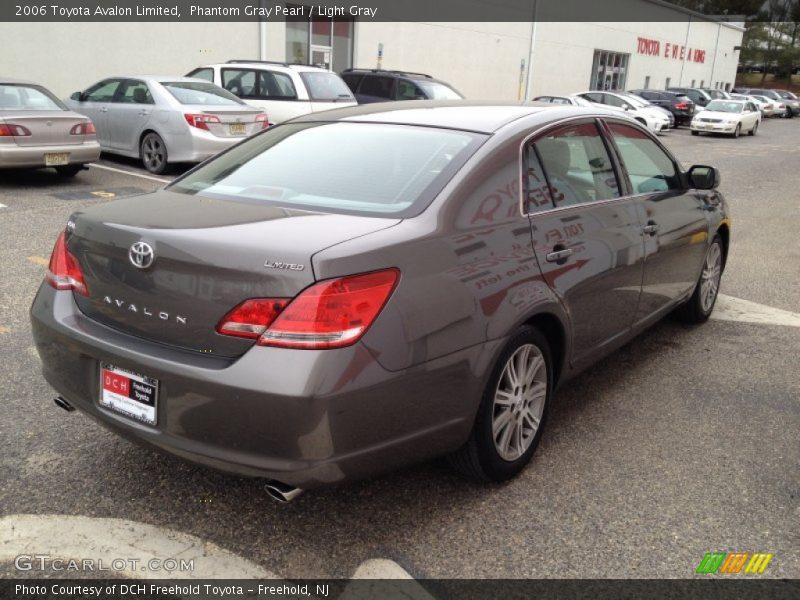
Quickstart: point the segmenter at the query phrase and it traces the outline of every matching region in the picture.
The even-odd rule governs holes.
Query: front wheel
[[[741,124],[737,124],[737,125],[733,134],[731,135],[735,138],[737,138],[740,136],[741,130]]]
[[[500,356],[483,394],[474,425],[467,443],[449,458],[456,469],[472,480],[500,482],[511,478],[520,472],[530,460],[541,436],[552,391],[552,362],[549,346],[544,336],[535,328],[527,326],[520,329],[510,340]]]
[[[759,122],[757,120],[749,132],[750,137],[755,135],[757,131],[759,126]]]
[[[717,235],[713,240],[707,251],[700,277],[693,294],[688,301],[677,309],[675,314],[680,320],[690,323],[701,323],[706,321],[713,310],[718,294],[722,272],[724,267],[724,258],[721,238]]]
[[[143,165],[149,172],[156,174],[163,174],[167,168],[168,155],[166,146],[162,138],[156,133],[151,132],[144,136],[141,143],[141,157]]]

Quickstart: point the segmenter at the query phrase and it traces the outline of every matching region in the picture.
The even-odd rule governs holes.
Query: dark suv
[[[675,92],[662,91],[646,89],[639,90],[629,90],[628,93],[636,95],[646,100],[652,104],[663,108],[669,111],[673,114],[676,125],[688,125],[692,120],[695,110],[695,103],[688,96]]]
[[[371,69],[348,69],[339,74],[354,94],[358,102],[362,104],[400,100],[453,100],[464,99],[462,95],[451,86],[426,74],[412,72]]]
[[[713,99],[706,91],[701,88],[673,87],[668,87],[667,91],[687,96],[697,105],[704,107]]]

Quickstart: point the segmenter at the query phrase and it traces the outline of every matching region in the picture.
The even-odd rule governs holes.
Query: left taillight
[[[260,124],[262,129],[266,129],[269,127],[269,123],[267,115],[263,113],[261,113],[256,115],[255,119],[256,123]]]
[[[28,137],[32,135],[31,131],[25,127],[20,125],[0,123],[0,137]]]
[[[208,131],[208,124],[211,123],[217,124],[221,122],[217,116],[203,113],[198,114],[188,113],[183,115],[189,126]]]
[[[81,268],[77,260],[69,251],[66,246],[65,232],[61,232],[56,241],[50,260],[46,277],[47,282],[53,287],[58,290],[72,290],[77,293],[84,296],[88,296],[88,289],[85,282]]]
[[[92,135],[96,134],[96,130],[94,125],[91,121],[77,124],[71,128],[70,133],[72,135]]]

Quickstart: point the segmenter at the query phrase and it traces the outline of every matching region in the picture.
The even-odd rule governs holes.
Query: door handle
[[[554,247],[554,251],[547,254],[545,259],[549,262],[553,262],[557,263],[565,260],[574,253],[572,248],[564,248],[557,251]]]
[[[643,227],[643,232],[646,234],[650,235],[654,235],[658,232],[659,228],[659,226],[653,222],[649,222],[646,226]]]
[[[140,116],[145,116],[149,115],[149,111],[145,110],[141,110],[139,113]]]
[[[100,107],[100,111],[103,112],[107,112],[108,110],[108,108],[106,107]]]

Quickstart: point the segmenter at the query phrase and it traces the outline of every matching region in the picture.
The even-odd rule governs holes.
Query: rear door
[[[641,299],[636,312],[635,325],[668,310],[676,300],[686,295],[696,283],[708,243],[708,223],[705,216],[703,197],[708,193],[684,188],[678,164],[657,140],[639,128],[629,124],[609,119],[606,123],[622,164],[630,183],[632,193],[643,224],[645,260]]]
[[[624,197],[616,166],[595,121],[584,119],[555,129],[526,143],[523,149],[527,172],[528,189],[527,194],[535,253],[546,282],[560,298],[571,321],[574,364],[580,363],[624,336],[630,330],[639,297],[643,266],[643,246],[640,223],[634,201]],[[547,186],[552,200],[541,201],[541,185]]]
[[[359,103],[369,103],[384,102],[392,100],[394,96],[394,90],[395,78],[380,75],[366,74],[363,78],[359,87],[356,97]]]

